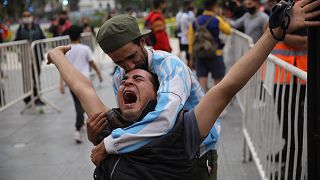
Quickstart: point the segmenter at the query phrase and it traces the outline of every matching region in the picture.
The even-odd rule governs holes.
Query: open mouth
[[[123,94],[124,104],[132,104],[136,102],[137,101],[137,97],[135,93],[131,91],[125,91]]]

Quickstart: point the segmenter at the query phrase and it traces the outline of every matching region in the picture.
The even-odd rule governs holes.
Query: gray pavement
[[[74,142],[73,138],[75,118],[74,105],[70,94],[67,90],[65,95],[62,95],[56,90],[46,94],[46,98],[62,110],[60,114],[47,107],[44,108],[46,114],[33,114],[29,111],[22,115],[20,113],[24,106],[22,102],[15,105],[3,112],[0,112],[0,180],[58,180],[56,179],[71,180],[76,179],[83,180],[92,179],[92,175],[94,167],[90,160],[90,152],[93,146],[89,142],[85,135],[83,143],[79,145]],[[227,109],[227,114],[222,121],[222,135],[218,150],[219,157],[218,164],[218,179],[227,180],[256,180],[260,179],[256,168],[253,162],[244,164],[241,161],[242,140],[241,129],[241,116],[240,109],[235,101]],[[116,105],[111,84],[111,78],[109,75],[113,68],[110,62],[102,65],[103,71],[104,82],[100,85],[95,78],[93,80],[97,93],[108,107],[113,107]]]

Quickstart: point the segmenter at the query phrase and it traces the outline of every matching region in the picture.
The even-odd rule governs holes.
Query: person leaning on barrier
[[[257,71],[261,65],[265,60],[277,42],[268,29],[255,45],[243,56],[238,60],[221,82],[207,92],[206,96],[199,103],[194,110],[199,129],[209,132],[214,122],[232,98],[246,83]],[[91,83],[78,72],[71,67],[65,59],[64,54],[71,48],[67,46],[61,46],[49,51],[48,56],[48,60],[56,65],[62,76],[69,86],[75,93],[78,97],[83,107],[88,114],[94,113],[105,112],[108,110],[94,92]],[[287,30],[285,31],[289,33],[304,26],[320,26],[320,21],[308,21],[311,19],[320,15],[320,10],[310,13],[311,11],[320,6],[320,0],[314,1],[311,4],[309,0],[303,0],[298,2],[293,6],[291,20]],[[92,160],[96,165],[99,165],[107,155],[106,147],[102,142],[93,149]],[[275,36],[282,36],[282,31],[280,28],[275,30]],[[119,138],[122,132],[122,129],[118,128],[116,134]],[[99,123],[98,126],[106,126],[107,122]],[[158,104],[160,104],[158,96]],[[73,80],[78,78],[78,81]]]
[[[283,72],[280,67],[276,67],[275,71],[274,84],[274,92],[276,92],[277,85],[279,82],[279,88],[278,99],[281,99],[283,93],[285,92],[283,102],[279,101],[276,105],[278,117],[279,121],[281,118],[281,112],[282,102],[284,106],[290,108],[290,111],[283,111],[283,123],[282,136],[285,141],[285,144],[282,148],[282,159],[280,159],[280,152],[276,154],[275,159],[276,161],[286,163],[287,159],[289,160],[288,173],[288,179],[292,179],[294,177],[300,177],[301,173],[301,158],[303,143],[303,128],[298,128],[297,131],[298,132],[297,139],[291,138],[291,142],[288,143],[289,120],[293,126],[295,119],[296,107],[298,107],[297,118],[297,123],[298,127],[302,127],[303,127],[304,117],[304,110],[306,87],[306,81],[301,81],[300,90],[299,99],[297,106],[296,103],[298,88],[298,78],[294,77],[293,81],[291,98],[292,96],[291,104],[289,103],[290,95],[289,93],[290,89],[290,81],[292,74],[288,72],[287,73]],[[302,28],[291,33],[287,34],[282,42],[278,42],[274,48],[271,53],[280,59],[306,72],[307,72],[308,68],[307,49],[308,43],[307,32],[307,28]],[[296,172],[294,172],[294,151],[298,151],[297,163]],[[291,129],[291,137],[296,137],[294,135],[295,131]],[[287,148],[289,143],[292,144],[291,145],[288,151]],[[289,154],[289,158],[286,158],[287,150]],[[297,148],[295,148],[295,143],[297,143]],[[284,177],[285,173],[283,172],[282,174]],[[289,114],[291,111],[291,117]],[[284,167],[282,170],[285,171]]]
[[[27,40],[31,43],[33,41],[46,38],[39,24],[36,24],[33,17],[31,13],[27,11],[24,11],[22,15],[22,24],[20,24],[17,30],[16,35],[14,40],[16,41],[21,40]],[[40,66],[43,60],[44,59],[42,54],[38,56],[38,51],[42,49],[39,49],[35,48],[34,50],[35,58],[35,63],[36,71],[35,73],[34,65],[32,65],[32,72],[33,90],[33,94],[36,98],[38,94],[38,91],[36,81],[37,83],[36,78],[39,78],[39,82],[40,80],[40,76],[41,70]],[[26,69],[28,63],[22,61],[23,77],[24,84],[26,83],[30,83],[31,80],[28,79],[27,74],[29,73],[25,72],[30,70]],[[31,100],[31,96],[29,96],[24,99],[25,104],[28,104]],[[44,105],[44,104],[40,99],[36,99],[35,104],[38,105]],[[29,89],[25,89],[26,92]],[[26,87],[30,87],[28,86],[23,86]],[[32,61],[31,59],[28,61]]]

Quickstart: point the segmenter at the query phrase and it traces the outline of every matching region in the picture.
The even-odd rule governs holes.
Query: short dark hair
[[[134,69],[139,69],[147,71],[150,75],[150,79],[149,79],[151,82],[156,93],[158,90],[160,85],[159,82],[157,74],[156,74],[152,72],[146,67],[140,67],[140,66]]]
[[[63,10],[59,12],[59,15],[68,15],[67,11]]]
[[[161,4],[166,2],[166,0],[153,0],[153,5],[155,9],[159,8]]]
[[[189,11],[191,4],[192,6],[193,1],[191,0],[186,0],[184,1],[183,2],[183,11],[185,12]]]
[[[146,70],[151,74],[150,79],[150,80],[153,85],[155,92],[157,92],[159,88],[160,85],[159,82],[157,74],[150,72],[152,71]]]
[[[204,8],[207,10],[211,10],[213,7],[214,6],[217,4],[217,0],[205,0],[204,3]]]
[[[69,29],[68,28],[66,34],[70,36],[71,41],[75,41],[79,39],[80,39],[81,34],[82,32],[82,28],[76,25],[72,25]]]

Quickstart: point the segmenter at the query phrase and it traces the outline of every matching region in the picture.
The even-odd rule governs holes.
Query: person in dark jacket
[[[24,11],[22,15],[22,22],[19,27],[16,33],[15,40],[15,41],[22,40],[27,40],[31,43],[33,41],[46,38],[42,30],[39,25],[33,21],[34,19],[31,13],[27,11]],[[41,56],[35,56],[36,65],[36,69],[34,69],[34,65],[32,65],[32,71],[33,85],[34,83],[33,90],[33,94],[36,98],[37,97],[38,93],[38,91],[36,87],[36,78],[40,78],[41,69],[40,66],[42,62],[43,58],[43,57],[42,53]],[[27,76],[26,67],[27,62],[22,62],[23,70],[23,77],[24,83],[26,83],[30,81]],[[44,105],[44,103],[39,99],[35,100],[36,105]],[[24,99],[24,101],[27,105],[31,100],[31,97],[29,96]],[[39,50],[38,49],[34,49],[34,53],[37,54]],[[26,88],[25,91],[29,91]]]

